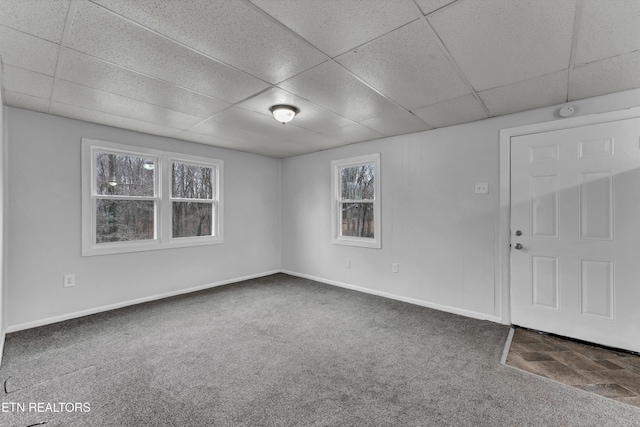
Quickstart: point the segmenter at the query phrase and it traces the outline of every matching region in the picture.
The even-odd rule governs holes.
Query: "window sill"
[[[354,238],[344,237],[338,237],[332,239],[332,244],[348,246],[361,247],[376,249],[381,249],[381,242],[376,239],[369,239],[353,237]]]
[[[143,243],[138,242],[124,243],[106,243],[92,246],[88,248],[83,248],[82,253],[82,257],[119,254],[160,250],[212,245],[222,244],[225,241],[221,238],[212,238],[190,237],[191,238],[172,239],[170,242],[162,243],[157,240]]]

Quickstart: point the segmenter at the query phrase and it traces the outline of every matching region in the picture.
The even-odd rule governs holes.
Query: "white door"
[[[513,324],[627,350],[640,351],[640,118],[626,120],[515,137],[511,141],[511,307]]]

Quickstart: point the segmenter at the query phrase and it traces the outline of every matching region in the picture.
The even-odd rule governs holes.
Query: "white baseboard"
[[[98,313],[152,301],[189,293],[243,281],[280,273],[279,269],[222,281],[170,292],[104,306],[89,309],[67,314],[61,315],[15,325],[8,326],[2,334],[4,339],[4,333],[10,333],[33,328]]]
[[[314,276],[286,270],[273,270],[265,272],[236,278],[189,288],[108,305],[38,320],[10,326],[0,333],[0,364],[2,359],[2,352],[5,334],[33,328],[63,321],[143,303],[189,293],[275,274],[282,273],[352,290],[375,295],[437,310],[472,318],[500,323],[500,319],[498,317],[459,308],[437,304],[422,300],[402,296],[375,290]]]
[[[501,319],[495,316],[468,310],[438,304],[422,300],[393,294],[353,285],[309,275],[282,269],[281,273],[316,281],[348,289],[396,300],[420,306],[476,319],[501,323]]]

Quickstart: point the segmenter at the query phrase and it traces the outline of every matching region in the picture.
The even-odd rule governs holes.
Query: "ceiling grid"
[[[66,48],[68,36],[71,28],[75,14],[77,4],[77,0],[71,0],[66,17],[63,31],[60,43],[61,46],[58,55],[56,62],[56,70],[54,76],[49,102],[48,112],[51,113],[51,100],[55,91],[56,85],[59,79],[62,63],[61,59],[63,52]]]
[[[635,0],[543,0],[516,3],[511,0],[281,0],[144,0],[0,0],[0,50],[3,98],[6,105],[153,134],[281,158],[379,138],[427,130],[640,87],[640,4]],[[285,127],[271,118],[269,107],[279,103],[295,105],[301,112]]]
[[[567,103],[570,99],[570,92],[572,87],[573,73],[576,63],[576,53],[579,36],[580,25],[582,14],[583,0],[576,0],[575,16],[574,21],[572,38],[571,51],[568,68],[568,74],[567,85],[568,89],[566,97]]]

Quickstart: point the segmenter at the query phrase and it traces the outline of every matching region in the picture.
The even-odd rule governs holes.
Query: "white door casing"
[[[624,349],[640,351],[640,119],[631,119],[511,137],[511,323],[523,326]],[[520,250],[514,249],[517,243],[523,245]],[[521,230],[522,236],[514,235],[517,230]]]

